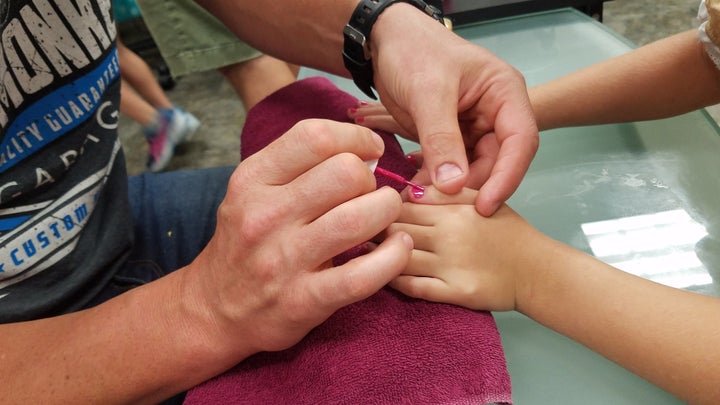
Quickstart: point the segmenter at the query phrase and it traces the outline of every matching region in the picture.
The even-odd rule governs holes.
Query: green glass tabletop
[[[542,132],[539,152],[522,184],[508,203],[544,233],[589,253],[621,269],[668,285],[720,296],[720,174],[720,138],[718,128],[703,109],[671,119],[625,124],[560,129]],[[517,404],[672,404],[681,402],[651,384],[585,348],[517,313],[494,313],[500,330],[513,384],[513,398]],[[554,11],[485,22],[456,29],[458,34],[488,49],[520,70],[530,87],[586,66],[633,49],[627,41],[596,21],[572,9]],[[338,86],[360,98],[365,98],[349,80],[330,76]],[[322,73],[304,68],[301,78]],[[404,142],[406,151],[419,149],[416,144]]]
[[[670,119],[626,124],[561,129],[543,132],[539,151],[525,179],[509,204],[546,234],[587,252],[623,270],[672,286],[717,295],[720,270],[720,245],[717,238],[720,222],[720,140],[717,127],[704,110]],[[627,371],[569,340],[516,313],[496,313],[513,383],[513,395],[517,403],[648,404],[669,404],[682,402]],[[500,56],[523,72],[529,85],[541,83],[589,64],[629,51],[631,45],[595,21],[571,10],[555,12],[491,22],[463,29],[461,35],[472,39]]]

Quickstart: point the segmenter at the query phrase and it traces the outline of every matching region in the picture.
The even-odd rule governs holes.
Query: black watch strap
[[[442,10],[421,0],[361,0],[360,4],[356,7],[350,20],[343,30],[344,40],[343,58],[346,69],[351,73],[353,80],[360,90],[373,99],[377,99],[372,89],[374,85],[374,79],[372,63],[369,47],[371,30],[376,20],[385,8],[395,3],[400,2],[411,4],[439,22],[445,24]]]

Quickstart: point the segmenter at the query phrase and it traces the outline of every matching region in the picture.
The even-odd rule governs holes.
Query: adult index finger
[[[468,174],[468,164],[465,146],[461,135],[457,117],[458,95],[451,87],[443,90],[433,92],[434,97],[420,97],[412,98],[409,113],[417,128],[419,141],[423,153],[424,165],[429,171],[433,185],[443,192],[452,194],[458,192],[465,184]]]
[[[500,147],[489,178],[481,187],[476,202],[476,208],[480,214],[487,217],[493,214],[515,191],[519,186],[527,171],[539,147],[539,134],[528,102],[524,104],[523,100],[513,100],[509,98],[507,103],[503,105],[496,119],[495,133]]]
[[[265,184],[274,185],[287,184],[320,163],[335,155],[343,153],[352,153],[364,160],[378,159],[384,151],[384,144],[380,136],[368,129],[356,125],[328,120],[312,119],[299,122],[285,134],[254,155],[245,160],[245,170],[250,171],[249,175]]]

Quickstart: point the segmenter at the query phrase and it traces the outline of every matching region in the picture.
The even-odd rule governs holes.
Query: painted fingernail
[[[367,101],[361,100],[358,103],[359,106],[365,106],[369,104]]]
[[[365,121],[365,117],[361,116],[357,117],[355,119],[356,124],[357,123],[361,123]]]
[[[463,175],[462,170],[457,165],[450,163],[444,163],[437,169],[436,176],[438,183],[444,183],[452,180]]]
[[[355,108],[351,108],[348,110],[350,114],[354,114],[357,113],[357,109]]]
[[[424,188],[418,187],[411,187],[410,192],[410,193],[414,199],[419,199],[423,198],[425,192]]]
[[[413,165],[417,165],[417,158],[412,154],[407,154],[409,155],[405,155],[405,159],[411,164]]]

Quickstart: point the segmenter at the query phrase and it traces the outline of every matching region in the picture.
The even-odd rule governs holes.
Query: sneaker
[[[143,130],[144,134],[148,141],[149,153],[147,166],[150,171],[155,172],[163,170],[171,160],[174,154],[174,150],[176,146],[186,140],[199,128],[200,124],[199,120],[191,114],[177,107],[172,109],[164,109],[159,111],[158,120],[156,124]]]
[[[192,114],[179,107],[174,107],[173,111],[173,126],[169,135],[173,140],[176,146],[181,143],[190,139],[200,126],[200,121]]]

